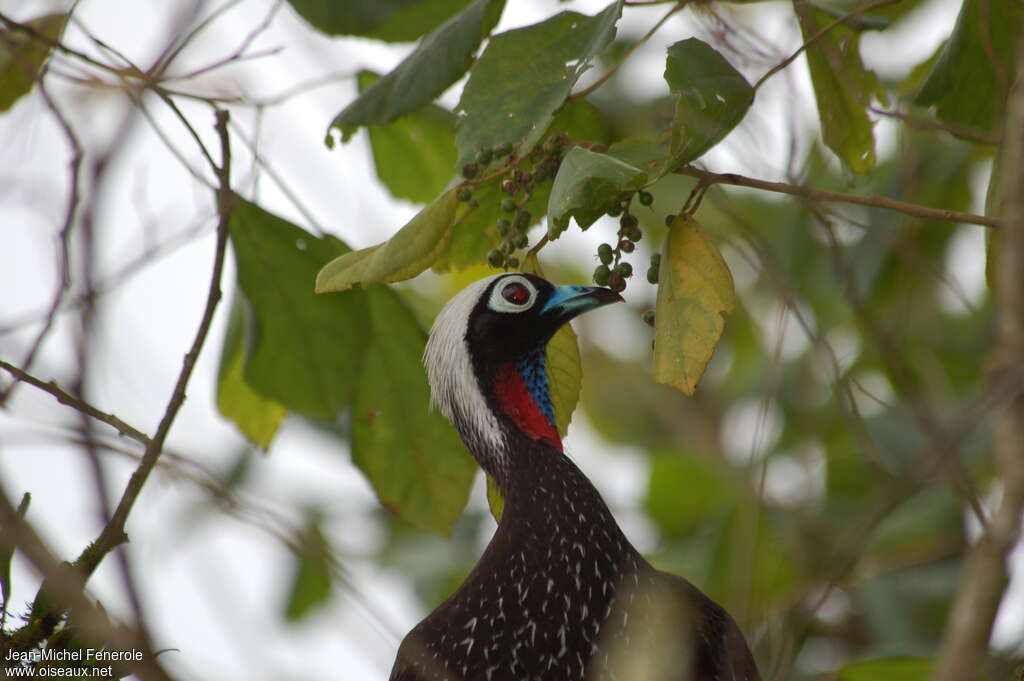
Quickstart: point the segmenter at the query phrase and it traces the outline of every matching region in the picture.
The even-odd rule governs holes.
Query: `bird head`
[[[433,402],[459,430],[463,440],[485,469],[504,466],[509,437],[515,434],[561,449],[551,401],[545,355],[546,344],[561,326],[581,313],[609,303],[623,301],[620,295],[604,287],[556,286],[538,276],[516,272],[489,276],[468,286],[449,301],[436,318],[424,354]]]

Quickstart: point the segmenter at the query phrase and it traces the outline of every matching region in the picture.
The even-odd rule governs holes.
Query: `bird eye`
[[[517,282],[513,282],[508,284],[502,288],[501,296],[507,301],[516,305],[523,305],[530,301],[531,294],[527,287],[521,283]]]

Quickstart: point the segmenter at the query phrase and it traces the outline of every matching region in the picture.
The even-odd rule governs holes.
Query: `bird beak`
[[[624,302],[622,297],[611,289],[599,287],[569,286],[554,286],[554,292],[541,310],[541,314],[549,314],[564,322],[592,309],[614,302]]]

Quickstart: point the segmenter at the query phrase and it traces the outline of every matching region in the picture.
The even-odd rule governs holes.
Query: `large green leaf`
[[[419,203],[429,203],[448,185],[457,158],[454,139],[455,117],[450,111],[432,104],[428,105],[389,124],[369,127],[370,142],[378,177],[395,197]],[[363,92],[379,79],[377,75],[364,70],[358,77],[359,90]]]
[[[352,459],[369,479],[381,503],[412,524],[433,531],[448,533],[465,506],[476,468],[453,427],[440,413],[429,406],[429,390],[421,362],[426,336],[410,312],[390,289],[378,286],[365,290],[369,302],[373,341],[367,351],[362,377],[353,407],[352,440]]]
[[[422,210],[390,239],[382,244],[338,256],[325,265],[316,276],[316,293],[344,291],[357,284],[365,287],[371,284],[402,281],[416,276],[432,265],[445,250],[450,239],[458,205],[457,191],[453,189],[443,194]]]
[[[354,35],[396,42],[415,40],[425,33],[433,29],[468,4],[472,0],[288,0],[293,8],[318,31],[330,35]]]
[[[50,44],[31,38],[24,31],[0,29],[0,111],[6,111],[20,98],[31,90],[37,77],[51,50]],[[56,41],[60,36],[70,14],[62,13],[42,16],[24,23],[43,36]]]
[[[252,308],[252,324],[247,330],[248,340],[243,374],[246,383],[260,393],[290,409],[315,418],[333,418],[350,401],[359,378],[363,355],[368,341],[368,318],[364,297],[357,291],[315,296],[311,284],[322,265],[347,249],[341,242],[330,236],[319,238],[249,202],[239,199],[230,224],[230,234],[236,257],[240,287]]]
[[[680,215],[674,220],[663,247],[656,307],[656,323],[654,345],[654,375],[657,382],[672,386],[689,395],[693,394],[724,330],[724,317],[735,308],[735,293],[731,274],[715,243],[705,235],[697,221],[687,215]]]
[[[483,38],[488,35],[496,23],[504,6],[504,0],[476,0],[457,15],[422,39],[416,49],[392,71],[381,78],[341,111],[331,123],[331,127],[339,129],[345,141],[361,126],[386,124],[431,102],[464,74]]]
[[[1011,57],[1015,39],[1024,29],[1024,6],[1020,2],[991,0],[964,0],[955,28],[916,99],[916,103],[922,106],[935,106],[938,118],[954,126],[978,129],[991,133],[999,133],[1011,70]]]
[[[331,547],[321,528],[322,512],[310,511],[307,518],[307,525],[299,540],[299,551],[295,557],[294,573],[289,594],[285,603],[284,614],[286,620],[294,622],[301,620],[327,603],[331,595],[332,580],[331,575]]]
[[[621,193],[635,191],[645,186],[648,179],[647,173],[610,155],[595,152],[575,146],[564,158],[554,182],[548,204],[548,217],[557,225],[565,225],[570,217],[574,217],[581,228],[585,229],[620,201]]]
[[[926,681],[931,678],[934,665],[932,659],[917,657],[888,657],[860,661],[847,664],[840,669],[835,681]]]
[[[216,400],[218,409],[222,415],[233,421],[249,441],[263,449],[268,449],[287,411],[285,407],[254,390],[245,380],[244,375],[246,332],[246,307],[248,303],[239,291],[233,301],[219,365]]]
[[[734,69],[722,55],[705,43],[695,37],[675,43],[669,47],[664,77],[670,89],[677,97],[670,142],[670,155],[662,173],[668,172],[699,157],[722,139],[740,122],[753,101],[755,92],[740,73]]]
[[[872,124],[866,111],[873,97],[885,98],[884,91],[875,73],[865,68],[860,58],[859,45],[860,34],[853,28],[840,24],[811,44],[805,51],[818,108],[823,137],[826,144],[854,173],[866,173],[875,166],[875,143]],[[833,20],[830,15],[808,4],[795,3],[794,7],[804,39],[808,39]]]
[[[469,160],[478,148],[510,143],[519,148],[520,155],[525,154],[545,132],[554,113],[565,101],[578,77],[589,65],[590,59],[608,44],[615,35],[615,25],[621,13],[621,0],[592,17],[572,12],[563,12],[543,22],[494,36],[472,70],[458,107],[465,116],[459,124],[456,136],[461,164]]]

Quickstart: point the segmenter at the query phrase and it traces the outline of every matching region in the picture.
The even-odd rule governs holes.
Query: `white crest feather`
[[[423,356],[431,389],[431,402],[453,423],[470,429],[463,436],[471,447],[482,446],[500,452],[505,446],[505,437],[496,417],[487,405],[472,365],[466,339],[470,314],[491,282],[505,275],[497,274],[479,280],[469,285],[453,297],[439,313],[432,327]]]

